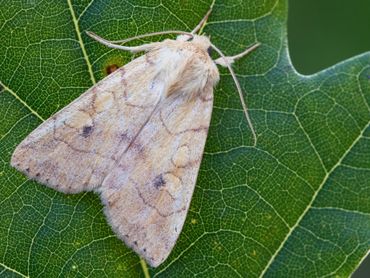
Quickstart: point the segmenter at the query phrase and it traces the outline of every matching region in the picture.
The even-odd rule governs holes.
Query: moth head
[[[212,49],[211,44],[209,37],[202,35],[195,35],[193,38],[192,43],[196,45],[200,48],[208,52]]]
[[[212,46],[211,43],[210,38],[204,35],[194,35],[190,36],[186,35],[181,35],[177,37],[178,42],[179,41],[186,41],[190,42],[206,52],[210,55],[211,55]]]

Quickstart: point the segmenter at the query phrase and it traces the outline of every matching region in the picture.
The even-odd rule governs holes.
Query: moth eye
[[[186,41],[192,41],[193,39],[193,37],[191,37]]]
[[[208,46],[207,52],[209,55],[210,57],[212,55],[213,49],[211,46],[209,48]]]

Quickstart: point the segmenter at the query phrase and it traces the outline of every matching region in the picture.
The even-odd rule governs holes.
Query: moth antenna
[[[226,56],[222,53],[220,49],[218,49],[215,45],[211,43],[211,47],[225,60],[225,64],[229,71],[232,77],[237,89],[246,119],[249,127],[250,127],[252,133],[254,144],[253,142],[253,146],[256,146],[257,142],[257,137],[251,120],[249,116],[248,109],[246,103],[245,103],[241,87],[239,82]],[[240,55],[235,55],[238,56]]]
[[[162,31],[145,34],[139,35],[129,38],[121,40],[109,41],[112,43],[120,43],[124,44],[131,41],[142,38],[154,36],[168,34],[172,34],[187,35],[193,37],[193,36],[191,33],[183,31],[175,30],[169,30],[167,31]]]
[[[116,44],[119,41],[110,41],[105,39],[90,31],[86,31],[87,35],[94,39],[102,44],[114,49],[118,49],[131,52],[134,53],[138,52],[147,51],[154,47],[156,45],[158,45],[158,42],[150,43],[137,46],[124,46]],[[159,32],[153,33],[157,35],[162,33],[165,34],[169,34],[170,32],[175,33],[180,32],[178,33],[188,35],[192,37],[193,35],[190,33],[182,31],[161,31],[163,32]],[[125,42],[131,41],[138,38],[147,37],[151,35],[152,34],[143,34],[145,35],[140,35],[135,37],[124,40],[122,41]]]
[[[213,7],[215,1],[213,1],[210,8],[206,14],[203,18],[199,23],[191,32],[192,35],[196,34],[199,30],[202,31],[206,23],[208,18],[212,11]]]
[[[221,57],[213,61],[215,62],[215,63],[225,67],[227,67],[228,63],[230,65],[235,62],[235,60],[239,59],[256,49],[256,48],[260,46],[260,43],[257,43],[249,47],[244,51],[236,55],[232,56]]]
[[[236,55],[229,57],[231,60],[236,60],[243,57],[244,56],[255,50],[255,49],[261,45],[260,43],[257,43],[249,47],[244,51]]]

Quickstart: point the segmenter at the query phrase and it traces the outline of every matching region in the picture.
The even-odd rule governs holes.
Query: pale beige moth
[[[192,32],[172,31],[159,32],[135,37],[121,42],[154,35],[172,33],[179,34],[175,40],[169,39],[142,45],[129,47],[105,40],[92,33],[88,34],[107,46],[133,52],[145,52],[145,54],[115,71],[99,82],[70,104],[44,122],[21,142],[13,153],[11,164],[30,178],[64,193],[78,193],[84,191],[94,191],[99,194],[104,205],[104,212],[114,232],[153,267],[160,265],[170,254],[182,229],[191,200],[199,170],[211,117],[213,102],[213,89],[219,80],[219,73],[216,64],[229,68],[239,93],[247,121],[256,140],[252,125],[248,115],[239,84],[231,67],[234,60],[242,57],[258,46],[258,43],[236,56],[226,57],[212,44],[207,36],[196,34],[201,31],[210,13],[211,9]],[[222,57],[213,61],[209,53],[212,48]]]

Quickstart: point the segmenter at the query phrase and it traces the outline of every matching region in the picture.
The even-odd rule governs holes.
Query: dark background
[[[299,73],[309,75],[317,72],[349,58],[370,50],[370,0],[365,0],[289,0],[288,34],[289,45],[292,62]],[[370,278],[370,254],[352,277],[355,278]]]
[[[294,65],[300,74],[312,74],[331,66],[341,61],[370,50],[370,0],[365,0],[289,0],[288,35],[291,58]]]

